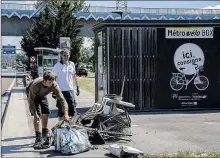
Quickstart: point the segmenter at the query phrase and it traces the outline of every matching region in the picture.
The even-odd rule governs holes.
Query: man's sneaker
[[[49,148],[51,145],[51,136],[48,131],[47,133],[45,133],[41,136],[43,136],[43,145],[42,143],[43,148]]]
[[[36,137],[35,144],[34,142],[33,148],[36,149],[43,149],[42,144],[42,138],[40,137]]]
[[[51,145],[51,146],[55,146],[54,141],[54,140],[53,138]]]

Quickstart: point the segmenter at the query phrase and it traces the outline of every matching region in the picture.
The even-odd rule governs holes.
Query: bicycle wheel
[[[177,76],[173,77],[172,77],[170,81],[170,86],[174,91],[178,91],[182,89],[184,85],[184,82],[181,77]]]
[[[209,79],[208,81],[207,77],[203,76],[199,76],[194,79],[194,83],[195,87],[199,90],[203,90],[207,89],[207,88],[209,85]]]

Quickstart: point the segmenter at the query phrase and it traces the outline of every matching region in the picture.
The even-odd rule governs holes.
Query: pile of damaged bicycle
[[[53,137],[53,144],[56,151],[62,154],[67,155],[71,155],[80,153],[96,149],[97,145],[105,144],[107,142],[114,142],[120,140],[128,141],[132,140],[128,137],[132,136],[130,129],[131,125],[131,120],[127,110],[136,106],[127,102],[121,101],[122,97],[115,95],[106,95],[103,99],[101,103],[95,103],[86,113],[82,114],[78,114],[73,117],[70,122],[61,121],[55,125],[52,129]],[[108,148],[109,151],[116,156],[121,157],[131,155],[136,157],[143,156],[143,152],[137,149],[127,146],[114,144],[110,144]]]

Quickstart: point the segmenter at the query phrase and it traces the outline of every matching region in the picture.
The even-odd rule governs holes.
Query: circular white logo
[[[174,63],[177,70],[182,73],[186,75],[192,75],[198,72],[200,68],[202,68],[204,64],[204,55],[203,51],[198,45],[191,43],[187,43],[178,47],[178,48],[175,53],[174,58]]]

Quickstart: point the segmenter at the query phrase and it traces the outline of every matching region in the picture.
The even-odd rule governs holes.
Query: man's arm
[[[76,95],[78,96],[80,93],[78,80],[77,82],[76,72],[75,65],[74,63],[72,64],[73,68],[73,75],[72,73],[73,82],[75,82],[76,88]],[[73,84],[74,86],[74,83]]]
[[[75,83],[76,87],[79,86],[77,79],[76,74],[73,74],[72,76]]]
[[[53,73],[55,77],[55,82],[59,73],[59,71],[58,64],[55,64],[53,68]]]
[[[57,98],[55,93],[53,92],[52,91],[52,96],[55,100]],[[57,78],[55,75],[55,80],[56,82],[56,78]]]
[[[57,64],[55,64],[53,68],[53,72],[55,76],[55,81],[56,81],[58,74],[57,68]],[[56,99],[56,95],[53,91],[52,96],[55,100]]]
[[[76,90],[76,94],[78,97],[80,93],[79,86],[79,85],[77,81],[76,74],[74,74],[72,75],[74,82],[75,80]]]
[[[53,93],[57,96],[57,98],[60,103],[62,107],[62,109],[64,113],[65,114],[63,115],[68,114],[68,106],[66,101],[60,89],[57,84],[58,83],[54,83],[53,90],[52,89]]]

